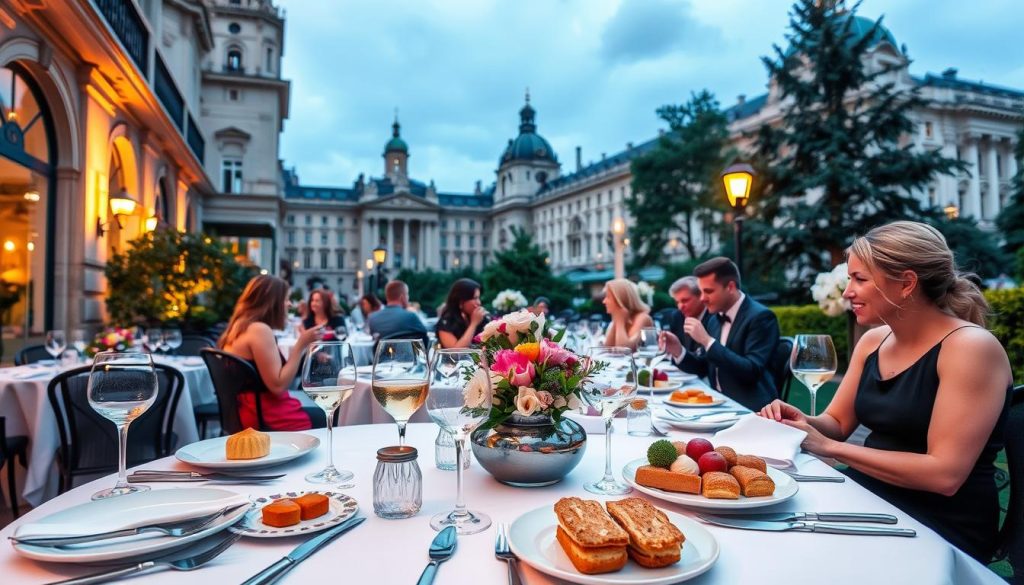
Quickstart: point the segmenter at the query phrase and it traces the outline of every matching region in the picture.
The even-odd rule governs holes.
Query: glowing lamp
[[[749,164],[741,163],[737,163],[732,165],[725,169],[721,175],[729,202],[732,207],[737,209],[741,209],[748,203],[752,186],[753,180],[756,175],[753,168]]]

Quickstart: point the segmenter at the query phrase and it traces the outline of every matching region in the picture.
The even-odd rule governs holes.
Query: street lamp
[[[382,246],[379,246],[373,250],[373,259],[376,264],[376,279],[374,293],[376,294],[378,288],[382,287],[383,283],[382,276],[382,270],[387,258],[388,252],[386,248]]]
[[[743,222],[745,218],[744,209],[749,200],[753,180],[756,175],[755,171],[749,164],[737,163],[728,167],[723,171],[721,176],[730,205],[734,210],[734,238],[735,260],[738,269],[741,275],[743,274],[742,255],[742,232]]]
[[[959,218],[959,209],[955,204],[951,203],[942,209],[949,220],[953,220]]]
[[[372,259],[368,259],[365,261],[367,284],[366,288],[368,293],[374,293],[374,275],[373,271],[374,267],[374,262]]]
[[[623,236],[626,230],[625,221],[620,217],[616,217],[612,223],[612,232],[614,236],[614,278],[619,279],[624,278],[624,251]]]

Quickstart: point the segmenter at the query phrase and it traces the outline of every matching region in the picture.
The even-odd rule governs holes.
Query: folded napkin
[[[580,424],[587,434],[605,434],[605,423],[603,418],[599,416],[591,416],[572,411],[566,411],[562,416],[571,419]]]
[[[15,538],[82,536],[165,523],[183,521],[211,514],[228,507],[248,503],[246,495],[215,488],[179,488],[175,489],[143,492],[88,502],[62,510],[36,521],[20,525],[14,533]]]
[[[769,419],[763,418],[755,414],[749,414],[741,417],[736,424],[715,434],[713,442],[716,446],[726,445],[733,448],[737,453],[755,455],[764,459],[769,465],[779,468],[793,468],[795,458],[806,435],[806,432]]]

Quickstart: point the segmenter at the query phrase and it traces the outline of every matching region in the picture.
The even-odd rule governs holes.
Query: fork
[[[149,569],[155,567],[165,567],[178,571],[191,571],[202,566],[219,555],[241,538],[242,533],[232,533],[221,542],[207,550],[185,558],[166,561],[148,561],[124,568],[61,581],[48,584],[49,585],[87,585],[106,582]]]
[[[518,560],[514,553],[510,551],[507,532],[507,525],[504,523],[499,523],[496,535],[495,546],[495,554],[496,558],[507,562],[508,572],[508,581],[509,585],[522,585],[518,567]]]

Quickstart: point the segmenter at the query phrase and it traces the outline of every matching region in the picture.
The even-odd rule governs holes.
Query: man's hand
[[[685,333],[688,335],[701,346],[707,348],[713,338],[710,336],[702,323],[699,319],[689,317],[685,319],[683,327]]]
[[[661,331],[659,338],[659,348],[663,348],[666,353],[674,359],[679,359],[683,349],[680,340],[673,333],[666,331]]]

